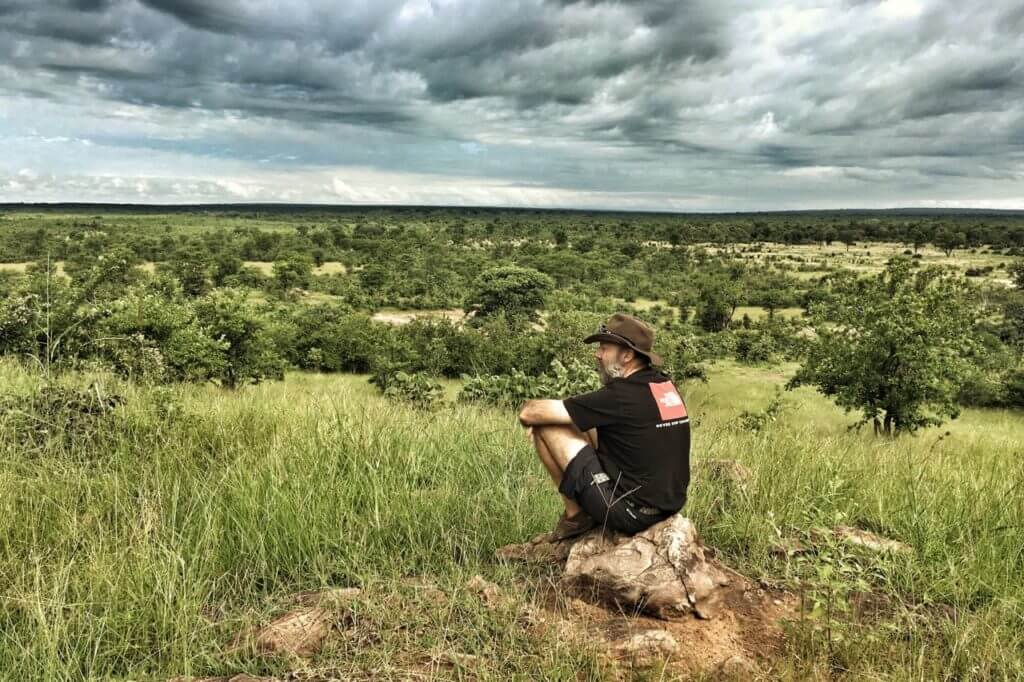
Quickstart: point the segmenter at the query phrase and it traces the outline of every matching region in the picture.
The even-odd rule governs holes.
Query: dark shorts
[[[558,491],[578,503],[599,524],[622,533],[633,534],[669,517],[672,513],[645,507],[630,499],[630,491],[610,478],[604,471],[593,447],[586,444],[570,462],[563,475]]]

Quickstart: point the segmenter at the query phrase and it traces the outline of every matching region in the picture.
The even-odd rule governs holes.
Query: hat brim
[[[661,365],[663,361],[660,355],[655,352],[639,349],[632,345],[624,342],[622,338],[606,334],[597,333],[587,336],[582,342],[588,343],[604,341],[622,346],[627,347],[633,350],[637,353],[642,354],[649,358],[652,364],[657,365]]]
[[[598,333],[590,335],[583,339],[583,343],[591,343],[597,341],[604,341],[618,344],[619,345],[624,345],[622,339],[608,334]]]

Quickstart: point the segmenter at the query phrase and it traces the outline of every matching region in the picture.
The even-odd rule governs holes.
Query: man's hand
[[[519,413],[520,423],[524,426],[531,426],[552,424],[573,425],[572,420],[561,400],[547,399],[526,400]]]

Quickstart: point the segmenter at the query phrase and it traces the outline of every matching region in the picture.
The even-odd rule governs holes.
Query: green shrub
[[[88,446],[113,417],[115,410],[125,401],[121,395],[106,392],[97,384],[91,384],[86,389],[53,383],[45,383],[36,387],[27,394],[8,394],[0,396],[0,431],[20,444],[23,452],[47,452],[69,443],[78,447]]]
[[[774,396],[765,409],[758,411],[743,410],[738,416],[737,425],[742,430],[757,433],[779,420],[787,408],[780,389],[776,389]]]
[[[135,289],[107,305],[107,314],[96,326],[93,349],[100,358],[106,361],[111,369],[121,375],[151,382],[170,381],[205,381],[222,374],[225,368],[226,341],[216,341],[201,328],[192,305],[189,301],[175,301],[153,292]]]
[[[377,373],[369,381],[379,387],[385,397],[392,398],[405,402],[418,409],[431,410],[440,406],[443,402],[444,391],[442,385],[437,381],[422,373],[408,373],[404,371],[399,371],[392,373]]]
[[[515,266],[501,266],[484,271],[478,276],[464,304],[465,309],[475,313],[475,320],[478,321],[501,312],[506,314],[510,319],[532,321],[537,319],[538,311],[543,308],[546,295],[554,288],[554,280],[546,274],[530,268]]]
[[[1004,399],[1007,406],[1024,408],[1024,369],[1018,369],[1008,373],[1004,386]]]
[[[531,376],[519,370],[513,370],[509,374],[489,375],[462,375],[464,384],[458,398],[459,402],[476,402],[505,407],[516,407],[526,400],[541,398],[560,398],[595,390],[600,387],[600,380],[595,370],[579,361],[573,360],[566,365],[555,359],[550,365],[548,373],[537,376]]]
[[[208,294],[197,300],[195,305],[198,322],[205,333],[219,343],[219,358],[209,364],[218,370],[211,378],[219,380],[224,387],[233,388],[267,379],[282,379],[286,363],[273,344],[269,334],[267,321],[253,305],[247,302],[245,292],[233,289],[214,289]]]

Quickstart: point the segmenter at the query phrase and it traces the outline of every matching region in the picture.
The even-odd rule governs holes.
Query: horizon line
[[[653,215],[752,215],[775,214],[816,214],[831,213],[874,214],[891,213],[931,215],[958,214],[1024,216],[1024,209],[962,207],[895,206],[883,208],[850,207],[836,208],[736,210],[718,209],[695,211],[648,209],[565,207],[458,204],[358,204],[303,202],[211,202],[189,203],[157,203],[60,201],[56,202],[0,202],[0,211],[31,208],[58,209],[90,208],[194,210],[235,208],[310,209],[380,210],[385,209],[424,209],[547,212],[555,213],[561,212]]]

